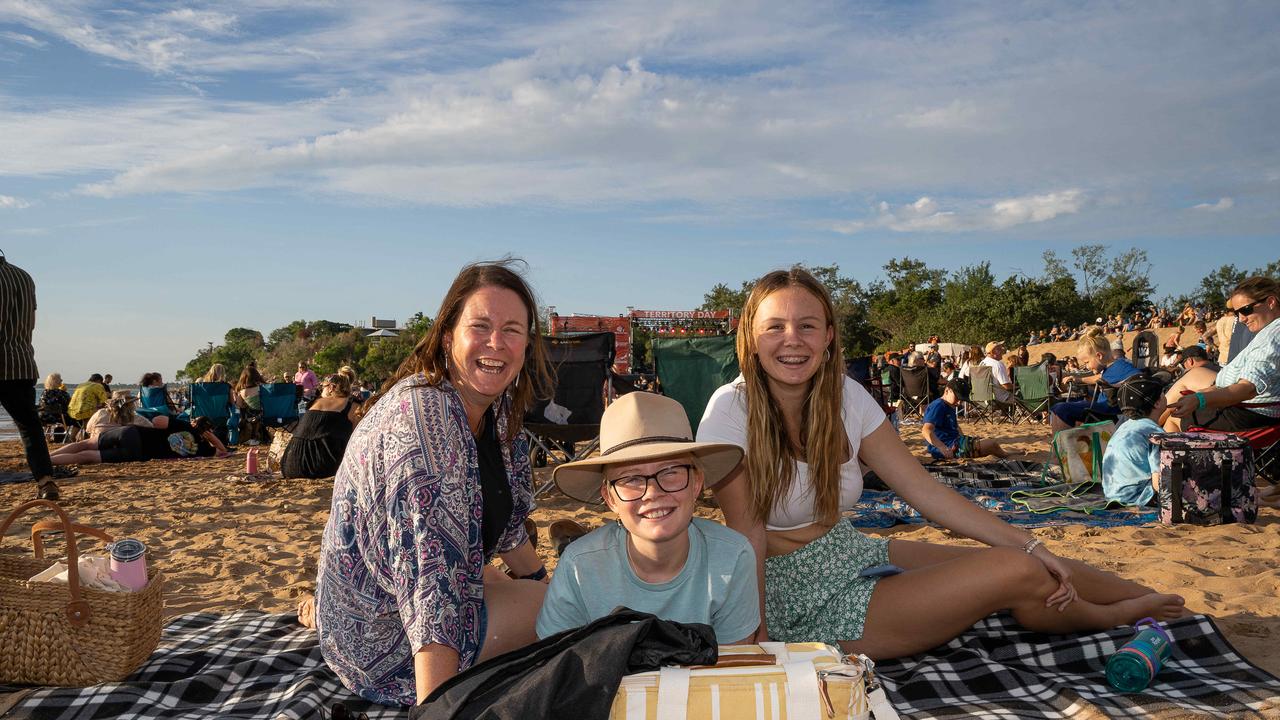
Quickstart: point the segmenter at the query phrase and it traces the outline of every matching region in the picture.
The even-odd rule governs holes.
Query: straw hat
[[[600,426],[600,454],[591,458],[559,465],[553,470],[553,480],[564,494],[579,501],[591,503],[602,503],[599,491],[605,465],[640,462],[687,454],[696,456],[705,469],[704,486],[710,489],[722,481],[739,463],[743,455],[742,448],[732,444],[695,442],[687,416],[682,406],[671,398],[645,392],[632,392],[617,399],[604,411]]]

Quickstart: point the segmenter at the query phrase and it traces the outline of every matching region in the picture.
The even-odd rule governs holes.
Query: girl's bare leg
[[[998,610],[1010,610],[1019,623],[1033,631],[1056,633],[1105,629],[1150,616],[1164,620],[1182,615],[1182,597],[1146,591],[1137,596],[1101,604],[1085,593],[1099,579],[1090,577],[1076,587],[1081,597],[1062,611],[1045,606],[1045,601],[1059,585],[1039,560],[1015,548],[992,548],[954,554],[952,558],[917,566],[898,575],[880,579],[872,595],[862,639],[840,643],[845,650],[865,653],[874,659],[896,657],[916,653],[938,646],[961,634],[977,621]],[[939,553],[908,549],[894,553],[891,545],[891,560],[906,568],[923,555],[930,559],[941,557]],[[1119,584],[1113,591],[1122,595]]]

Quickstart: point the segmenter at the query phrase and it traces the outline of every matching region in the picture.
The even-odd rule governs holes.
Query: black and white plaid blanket
[[[958,639],[927,654],[876,665],[893,703],[903,718],[985,717],[1007,719],[1116,717],[1121,718],[1195,716],[1245,718],[1277,717],[1280,712],[1280,681],[1241,658],[1207,617],[1197,616],[1169,624],[1178,647],[1172,659],[1146,693],[1123,695],[1105,685],[1104,660],[1132,635],[1127,627],[1093,635],[1049,636],[1022,631],[1008,616],[992,616]],[[76,689],[43,688],[28,691],[2,718],[69,720],[122,718],[298,720],[304,718],[328,718],[331,706],[339,701],[374,720],[407,717],[406,710],[370,705],[349,693],[323,663],[313,632],[297,626],[294,616],[244,611],[229,615],[195,614],[178,617],[166,628],[158,651],[126,682]]]
[[[1107,658],[1132,637],[1132,628],[1124,627],[1088,635],[1045,635],[1022,630],[1009,614],[998,614],[981,621],[970,631],[947,644],[922,655],[877,663],[876,669],[893,702],[904,718],[946,718],[975,717],[1026,720],[1058,718],[1185,718],[1280,718],[1280,680],[1248,662],[1234,649],[1208,616],[1198,615],[1165,624],[1177,646],[1171,658],[1144,693],[1124,694],[1107,685],[1104,669]]]

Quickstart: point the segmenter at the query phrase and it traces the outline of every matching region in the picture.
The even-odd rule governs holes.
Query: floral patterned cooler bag
[[[1159,478],[1158,497],[1160,508],[1159,519],[1162,524],[1214,525],[1237,522],[1254,523],[1257,517],[1257,492],[1254,482],[1255,469],[1252,450],[1246,439],[1227,433],[1203,431],[1152,435],[1150,442],[1159,448]]]

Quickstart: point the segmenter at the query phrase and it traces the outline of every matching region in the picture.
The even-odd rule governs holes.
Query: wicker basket
[[[79,587],[77,535],[89,535],[109,542],[111,537],[100,531],[71,523],[64,509],[52,502],[37,499],[18,506],[0,525],[0,539],[19,516],[31,508],[43,506],[54,509],[59,519],[36,523],[31,532],[35,559],[0,554],[0,683],[60,686],[82,686],[124,679],[148,658],[158,644],[161,630],[163,574],[149,568],[147,586],[139,592],[112,592]],[[50,562],[43,559],[42,532],[62,531],[67,542],[68,585],[27,580],[49,566]]]

